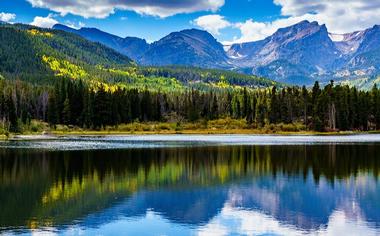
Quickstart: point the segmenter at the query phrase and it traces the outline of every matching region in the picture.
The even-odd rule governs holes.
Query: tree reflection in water
[[[49,151],[4,149],[0,150],[0,226],[4,229],[28,229],[51,226],[62,229],[74,223],[92,228],[123,217],[144,216],[149,209],[173,223],[197,227],[206,225],[219,214],[227,209],[236,209],[242,212],[259,212],[304,231],[314,231],[327,226],[330,216],[337,210],[341,210],[351,218],[360,217],[370,223],[376,228],[380,227],[380,194],[379,177],[380,159],[377,154],[380,150],[380,145],[313,145],[291,146],[231,146],[160,148],[117,150],[77,151]]]

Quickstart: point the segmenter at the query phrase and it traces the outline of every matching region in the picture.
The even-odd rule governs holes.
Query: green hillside
[[[0,71],[7,77],[15,77],[23,79],[44,78],[54,75],[66,75],[73,78],[82,77],[87,74],[82,72],[93,69],[97,65],[101,65],[109,67],[120,66],[132,66],[133,62],[128,58],[108,48],[98,44],[90,42],[74,35],[59,31],[55,31],[37,28],[25,25],[0,25]]]
[[[277,84],[267,79],[225,71],[196,69],[198,68],[173,67],[159,68],[137,66],[131,59],[98,43],[94,43],[84,39],[77,35],[58,30],[43,29],[27,25],[17,24],[13,25],[5,24],[0,26],[0,73],[7,79],[19,79],[30,82],[41,84],[51,83],[55,77],[63,77],[71,79],[80,79],[94,86],[105,85],[107,89],[114,90],[118,87],[133,88],[149,88],[163,90],[182,90],[187,87],[193,87],[201,89],[219,88],[223,89],[244,86],[253,88],[271,86]]]

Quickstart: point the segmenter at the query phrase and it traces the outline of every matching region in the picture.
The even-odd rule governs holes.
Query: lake
[[[0,234],[39,234],[84,235],[303,235],[308,234],[331,235],[380,235],[380,135],[317,136],[173,135],[150,135],[141,136],[70,137],[7,141],[0,142]]]

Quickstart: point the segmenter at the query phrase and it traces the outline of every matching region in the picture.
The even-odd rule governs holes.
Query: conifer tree
[[[67,96],[64,102],[63,107],[62,115],[63,123],[67,125],[72,124],[71,121],[71,108],[70,101],[68,97],[69,96]]]

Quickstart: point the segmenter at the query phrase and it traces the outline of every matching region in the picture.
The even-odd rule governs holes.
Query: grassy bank
[[[137,122],[120,125],[116,127],[106,127],[100,130],[87,130],[75,127],[58,126],[50,132],[57,135],[74,134],[117,134],[266,134],[284,132],[306,132],[305,128],[301,125],[297,124],[270,126],[260,128],[252,124],[248,124],[245,119],[237,120],[228,118],[226,119],[221,119],[209,121],[187,122],[151,122],[143,123]]]
[[[267,125],[263,127],[259,127],[254,124],[249,124],[243,119],[239,120],[227,118],[210,121],[186,122],[147,122],[145,123],[137,122],[115,126],[104,127],[103,129],[96,130],[84,129],[79,127],[60,125],[53,127],[50,126],[46,123],[33,120],[29,125],[20,127],[20,132],[15,134],[0,130],[0,139],[5,139],[19,135],[39,135],[43,134],[62,135],[116,135],[129,134],[133,135],[146,134],[267,134],[290,135],[341,135],[363,133],[361,132],[352,131],[342,132],[318,132],[307,130],[305,126],[299,123],[291,124],[285,124]]]

